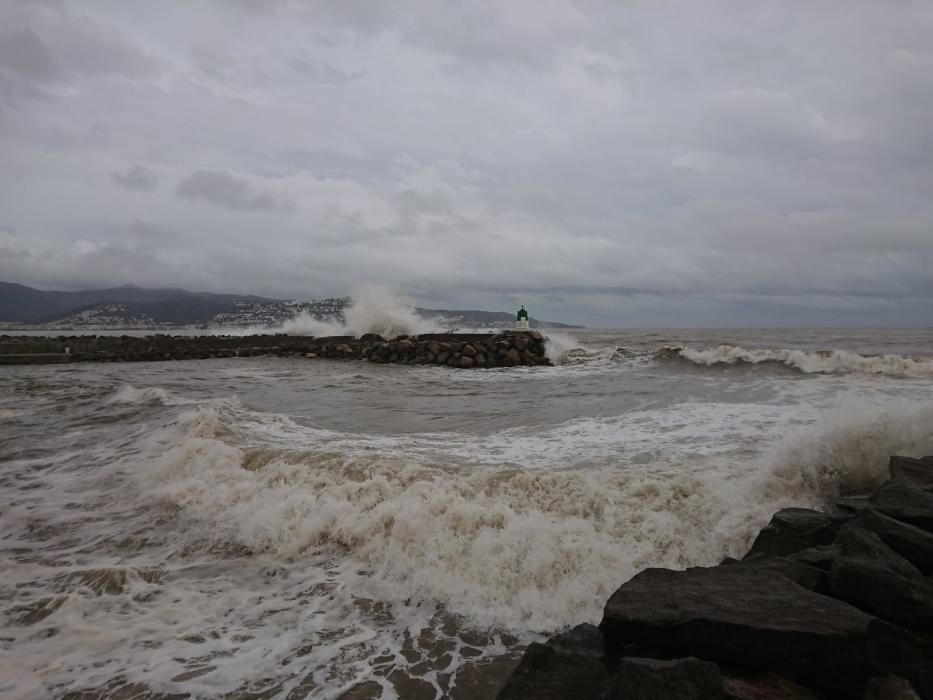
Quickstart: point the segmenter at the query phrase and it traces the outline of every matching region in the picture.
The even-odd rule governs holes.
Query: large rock
[[[853,525],[842,530],[837,539],[843,552],[834,562],[828,576],[829,589],[833,595],[889,621],[909,628],[923,631],[933,629],[933,583],[907,560],[885,544],[875,533]]]
[[[637,657],[626,657],[621,661],[610,695],[611,700],[726,700],[723,684],[724,680],[718,667],[713,663],[694,658],[667,660]]]
[[[822,587],[826,578],[826,570],[801,561],[782,557],[760,556],[740,562],[736,565],[750,568],[754,570],[772,575],[783,576],[810,590],[816,590]]]
[[[922,529],[895,519],[882,513],[867,508],[852,520],[852,525],[861,527],[874,533],[888,546],[910,562],[926,576],[933,575],[933,534]]]
[[[875,509],[898,520],[911,524],[928,532],[933,532],[933,492],[926,491],[901,478],[894,478],[884,483],[873,493],[869,499],[870,506]]]
[[[780,675],[771,673],[765,673],[750,677],[725,677],[724,682],[724,690],[728,700],[824,700],[824,696],[811,689],[802,686]]]
[[[814,547],[802,551],[789,556],[791,559],[806,565],[826,571],[830,570],[833,563],[841,552],[840,548],[837,544]]]
[[[882,676],[871,679],[867,685],[864,700],[921,700],[908,680],[895,676]]]
[[[877,671],[874,676],[896,676],[908,680],[921,698],[933,698],[933,648],[930,641],[899,627],[874,619],[869,626],[867,638],[870,666]]]
[[[842,514],[834,514],[799,508],[787,508],[776,513],[766,527],[760,532],[746,558],[764,555],[787,556],[813,547],[831,544],[840,528],[850,516]]]
[[[914,458],[899,456],[892,456],[889,461],[889,470],[892,477],[904,480],[916,487],[928,490],[933,488],[933,457]]]
[[[784,674],[807,685],[833,692],[858,693],[870,675],[865,639],[871,616],[850,605],[809,591],[786,578],[739,565],[681,570],[648,569],[638,574],[609,598],[601,625],[610,649],[654,656],[695,656],[722,664]]]
[[[529,646],[519,664],[497,696],[498,700],[527,700],[531,698],[542,700],[603,700],[609,697],[610,675],[604,650],[603,634],[594,625],[584,624],[552,638],[545,643],[534,643]]]

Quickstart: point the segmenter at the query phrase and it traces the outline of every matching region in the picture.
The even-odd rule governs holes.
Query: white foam
[[[344,310],[344,321],[316,319],[305,313],[296,316],[283,324],[279,330],[292,335],[337,336],[342,335],[353,335],[358,337],[366,333],[375,333],[387,338],[392,338],[402,335],[413,335],[437,332],[441,330],[436,324],[419,316],[413,308],[401,301],[387,289],[376,286],[366,286],[353,292],[351,304]]]
[[[740,555],[777,508],[794,505],[821,506],[834,491],[856,492],[883,479],[889,454],[933,454],[933,405],[895,400],[877,390],[867,396],[847,395],[842,406],[827,413],[815,406],[691,401],[545,426],[523,426],[484,436],[440,433],[400,436],[346,433],[301,425],[285,416],[252,411],[233,399],[194,402],[177,395],[123,387],[121,402],[165,404],[164,419],[150,428],[138,423],[130,451],[124,425],[118,451],[105,445],[75,473],[52,472],[33,502],[0,509],[1,525],[11,538],[47,515],[66,525],[63,536],[98,542],[75,562],[4,562],[3,594],[15,597],[65,595],[65,601],[45,621],[26,627],[0,622],[3,645],[0,689],[12,697],[32,697],[101,686],[116,676],[147,686],[151,691],[217,697],[269,678],[287,692],[312,675],[315,696],[336,697],[363,678],[390,685],[373,671],[376,658],[410,669],[402,648],[423,633],[440,634],[439,614],[463,616],[460,626],[511,630],[524,642],[566,625],[598,620],[606,598],[623,581],[646,566],[685,567]],[[85,586],[63,585],[61,576],[92,566],[126,571],[126,584],[119,593],[98,595]],[[98,543],[128,537],[144,539],[145,549],[112,555]],[[158,581],[147,580],[136,572],[156,561],[163,572]],[[453,631],[449,666],[466,663]],[[434,669],[418,673],[441,694]],[[75,502],[94,504],[88,512],[64,508]],[[491,642],[479,658],[504,651]],[[831,383],[829,376],[804,385]]]
[[[548,331],[546,334],[545,353],[548,359],[555,365],[561,364],[568,360],[572,352],[576,351],[585,352],[576,338],[572,337],[571,335],[557,332]]]
[[[179,403],[179,398],[166,389],[158,387],[138,387],[128,384],[126,384],[110,397],[109,402],[115,404],[150,404],[173,405]]]
[[[857,373],[898,377],[933,378],[933,358],[913,358],[890,354],[868,356],[845,350],[835,350],[823,352],[792,349],[746,349],[738,346],[722,345],[712,349],[700,350],[688,347],[663,348],[660,352],[662,356],[673,354],[696,364],[710,366],[721,364],[731,364],[744,363],[755,364],[771,362],[780,363],[806,373]]]
[[[911,408],[832,419],[809,441],[796,434],[766,462],[745,462],[717,457],[702,462],[702,470],[675,463],[566,470],[476,467],[468,470],[445,469],[407,458],[310,451],[265,454],[259,468],[252,468],[247,451],[215,438],[223,421],[212,408],[189,412],[173,429],[181,432],[157,445],[158,456],[144,473],[147,491],[181,508],[210,531],[260,551],[291,559],[318,548],[337,546],[372,570],[389,601],[415,597],[439,602],[480,625],[499,625],[518,630],[550,630],[580,619],[596,620],[601,603],[615,585],[647,565],[678,566],[713,562],[725,554],[738,554],[775,509],[793,503],[818,503],[827,496],[826,483],[843,482],[846,488],[878,482],[889,454],[933,452],[932,409]]]

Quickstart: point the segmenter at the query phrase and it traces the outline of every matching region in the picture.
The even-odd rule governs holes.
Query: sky
[[[142,0],[0,0],[0,279],[46,289],[78,289],[129,284],[307,299],[350,294],[362,285],[381,285],[420,307],[512,310],[523,302],[535,317],[598,326],[933,325],[933,2],[781,1],[455,0],[192,0],[183,3]]]

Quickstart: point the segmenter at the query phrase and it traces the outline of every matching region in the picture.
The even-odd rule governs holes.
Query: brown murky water
[[[617,585],[644,567],[707,564],[741,551],[774,509],[791,504],[819,504],[832,489],[856,489],[881,477],[888,454],[933,452],[931,331],[693,331],[597,331],[552,339],[560,366],[474,372],[261,358],[168,363],[0,368],[0,694],[5,698],[492,698],[529,642],[568,624],[598,620],[603,602]]]

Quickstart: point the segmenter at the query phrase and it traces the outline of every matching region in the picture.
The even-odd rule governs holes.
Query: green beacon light
[[[523,305],[522,305],[516,316],[515,330],[529,330],[530,326],[528,313]]]

